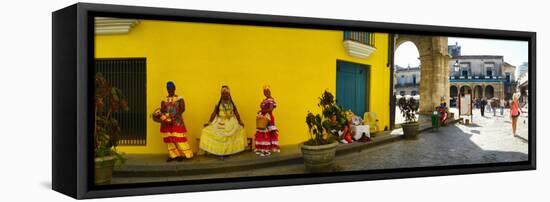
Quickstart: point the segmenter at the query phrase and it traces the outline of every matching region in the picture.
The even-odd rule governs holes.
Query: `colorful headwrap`
[[[173,81],[168,81],[166,85],[167,88],[175,88],[175,85]]]
[[[222,94],[224,92],[230,92],[230,90],[228,86],[227,85],[223,85],[221,89]]]

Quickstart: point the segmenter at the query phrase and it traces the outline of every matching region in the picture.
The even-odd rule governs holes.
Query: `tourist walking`
[[[491,99],[491,101],[490,106],[493,113],[493,116],[496,116],[496,108],[498,104],[497,99]]]
[[[486,107],[485,111],[486,109],[490,114],[491,112],[491,101],[492,100],[489,99],[485,100],[485,109]]]
[[[506,101],[504,99],[500,99],[500,115],[503,116],[504,114],[504,109],[506,105]]]
[[[512,128],[513,136],[517,136],[518,135],[516,130],[517,126],[517,121],[521,112],[522,112],[520,107],[519,106],[519,94],[514,94],[513,97],[512,101],[510,105],[510,116],[512,120]]]
[[[481,116],[484,116],[485,108],[487,104],[487,102],[485,98],[483,98],[480,102],[480,106]]]

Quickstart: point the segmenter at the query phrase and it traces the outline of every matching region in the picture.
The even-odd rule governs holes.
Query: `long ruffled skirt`
[[[167,145],[168,151],[170,158],[183,157],[187,158],[191,158],[193,157],[193,153],[191,148],[188,143],[185,133],[172,132],[168,132],[166,133],[162,133],[164,136],[164,141]]]
[[[216,117],[214,121],[208,126],[203,129],[201,134],[200,143],[200,148],[205,151],[209,153],[221,156],[229,155],[237,153],[244,151],[247,145],[246,134],[244,129],[238,122],[236,118],[232,117],[228,119],[224,119]]]
[[[258,151],[263,152],[280,152],[280,149],[278,141],[279,139],[278,131],[275,126],[271,125],[272,126],[269,126],[265,129],[258,129],[256,130],[255,139],[255,151],[258,152]]]

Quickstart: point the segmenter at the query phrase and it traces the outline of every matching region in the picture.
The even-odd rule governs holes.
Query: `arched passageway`
[[[457,87],[453,85],[453,86],[450,87],[450,95],[451,99],[453,97],[457,97],[458,95],[458,89]]]
[[[479,85],[476,85],[474,88],[474,96],[473,94],[474,98],[473,96],[474,100],[476,98],[482,98],[483,96],[483,87]]]
[[[469,86],[461,86],[460,91],[460,95],[462,96],[466,94],[472,94],[472,88]]]
[[[489,98],[489,99],[494,97],[494,87],[490,85],[489,85],[485,87],[485,98]]]
[[[449,78],[449,71],[448,62],[451,57],[448,52],[448,38],[445,37],[410,35],[396,35],[395,43],[396,43],[394,47],[398,47],[405,42],[412,42],[418,49],[421,68],[420,69],[420,74],[421,78],[419,84],[420,106],[419,111],[423,114],[431,114],[434,108],[439,105],[441,97],[445,97],[448,104],[449,102],[449,91],[450,87]]]

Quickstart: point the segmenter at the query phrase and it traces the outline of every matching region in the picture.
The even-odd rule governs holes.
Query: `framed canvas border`
[[[79,3],[52,13],[52,76],[52,155],[52,189],[75,198],[90,198],[158,194],[250,188],[373,180],[433,176],[528,170],[536,170],[536,32],[531,32],[423,25],[344,20],[237,13],[161,8],[82,3]],[[92,149],[94,123],[93,119],[94,71],[94,16],[199,22],[247,25],[340,30],[349,30],[390,33],[391,34],[441,35],[457,37],[470,37],[492,39],[503,39],[527,41],[529,49],[529,128],[528,161],[519,162],[480,164],[376,170],[340,172],[319,174],[307,174],[200,180],[97,186],[93,184],[93,153]]]

